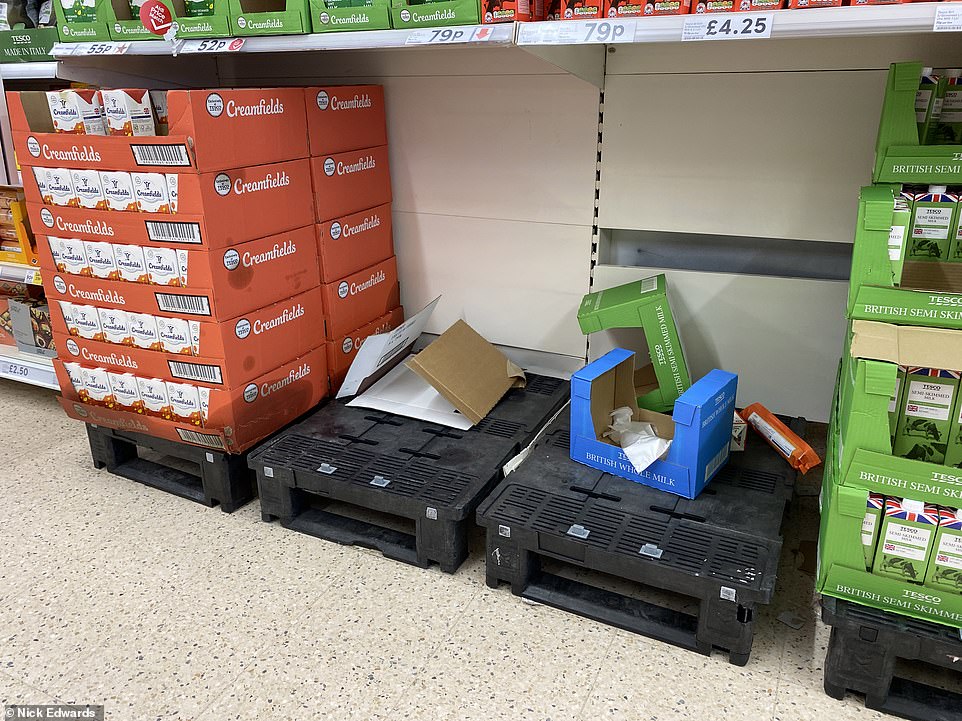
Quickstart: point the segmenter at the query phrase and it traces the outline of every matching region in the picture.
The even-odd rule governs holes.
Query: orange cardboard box
[[[353,361],[361,345],[370,335],[388,332],[398,327],[404,320],[404,313],[403,308],[399,307],[389,313],[354,331],[337,340],[327,342],[327,360],[332,394],[336,393],[342,384]]]
[[[483,0],[482,23],[489,24],[519,21],[530,21],[535,19],[534,14],[533,0]]]
[[[338,86],[310,87],[305,90],[311,156],[339,153],[387,144],[385,105],[383,87],[378,85],[359,85],[355,86]]]
[[[140,347],[84,338],[70,332],[60,308],[53,307],[50,312],[55,341],[61,360],[96,365],[113,372],[126,372],[173,381],[193,382],[199,385],[238,387],[320,345],[324,339],[321,331],[325,319],[320,289],[314,288],[296,296],[220,323],[208,321],[196,321],[196,335],[192,340],[191,354],[178,354]]]
[[[392,196],[387,145],[311,158],[311,164],[315,193],[315,208],[317,221],[323,221],[382,205],[391,202]]]
[[[603,18],[604,4],[604,0],[560,0],[560,4],[559,11],[561,20],[578,20],[599,18]]]
[[[691,4],[690,8],[690,12],[694,14],[729,12],[735,11],[737,6],[737,0],[699,0]]]
[[[326,396],[328,384],[325,347],[321,346],[264,374],[245,386],[232,389],[210,389],[205,422],[197,419],[193,422],[174,420],[82,402],[60,360],[54,360],[54,366],[63,396],[58,400],[71,418],[115,429],[132,431],[234,453],[242,452],[275,432],[312,408]]]
[[[331,282],[352,274],[394,255],[393,246],[391,204],[381,206],[317,224],[318,249],[322,283]]]
[[[685,14],[690,13],[691,0],[606,0],[606,16],[610,18],[620,18],[649,16],[659,16]]]
[[[340,339],[357,329],[381,317],[400,305],[396,258],[392,257],[343,279],[321,286],[325,312],[327,316],[326,331],[326,338],[331,341]]]
[[[788,5],[789,9],[819,8],[820,7],[840,7],[845,4],[844,0],[789,0]]]
[[[178,188],[175,213],[143,213],[44,205],[33,173],[24,173],[24,187],[31,226],[39,232],[91,240],[124,239],[125,243],[146,243],[169,241],[185,245],[219,248],[305,226],[314,222],[313,191],[309,160],[301,159],[213,173],[171,175]]]
[[[319,274],[314,228],[310,226],[246,243],[224,251],[193,250],[187,254],[187,286],[165,286],[68,274],[56,270],[47,238],[41,236],[38,245],[48,299],[172,317],[229,319],[318,286]]]
[[[7,100],[17,157],[21,165],[82,169],[170,172],[202,172],[249,166],[307,157],[309,151],[303,88],[260,88],[256,89],[172,90],[167,92],[169,123],[167,136],[106,136],[55,134],[45,93],[41,91],[8,92]]]

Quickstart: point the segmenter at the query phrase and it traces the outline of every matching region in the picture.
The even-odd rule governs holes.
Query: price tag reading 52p
[[[692,15],[684,18],[681,41],[727,40],[738,39],[768,38],[771,36],[774,17],[774,13],[754,14],[741,14],[720,13],[716,14]]]

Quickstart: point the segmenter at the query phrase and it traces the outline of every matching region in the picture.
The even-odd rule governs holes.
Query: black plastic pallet
[[[827,694],[841,701],[848,690],[864,695],[866,708],[917,721],[962,721],[962,693],[957,693],[896,676],[896,661],[919,661],[962,673],[962,638],[958,629],[914,619],[826,596],[822,597],[822,620],[832,628],[824,669],[824,687]]]
[[[514,594],[705,654],[716,648],[727,651],[732,664],[743,665],[748,662],[753,638],[755,606],[771,602],[782,542],[780,530],[785,508],[792,495],[796,473],[761,440],[750,434],[746,451],[731,455],[731,461],[696,499],[689,500],[576,463],[569,458],[569,418],[567,412],[556,419],[516,471],[508,476],[478,509],[478,521],[487,531],[486,578],[491,588],[508,581]],[[547,572],[543,568],[545,560],[569,564],[695,599],[700,605],[695,616]],[[796,418],[791,427],[804,434],[804,421]]]
[[[249,465],[256,472],[263,520],[279,519],[285,527],[342,544],[374,548],[390,558],[423,567],[438,563],[443,572],[454,572],[468,555],[467,534],[478,504],[502,477],[502,467],[532,440],[569,398],[569,383],[551,377],[529,374],[525,389],[511,389],[482,421],[466,432],[388,413],[350,407],[339,401],[332,402],[250,454]],[[345,504],[414,521],[413,535],[376,522],[355,519],[330,503]]]
[[[105,468],[111,473],[211,507],[218,504],[224,512],[232,513],[253,499],[256,494],[255,476],[248,466],[246,454],[229,454],[159,438],[87,424],[87,432],[94,466],[99,469]],[[138,456],[138,447],[188,463],[191,471]]]

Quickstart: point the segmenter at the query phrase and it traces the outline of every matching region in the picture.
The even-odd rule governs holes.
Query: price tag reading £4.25
[[[681,41],[729,40],[738,39],[768,38],[771,36],[774,17],[774,13],[754,14],[735,14],[720,13],[716,14],[694,15],[684,18]]]

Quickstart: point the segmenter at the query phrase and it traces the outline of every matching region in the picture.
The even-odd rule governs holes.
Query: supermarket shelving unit
[[[428,330],[437,333],[461,317],[527,365],[568,373],[616,345],[643,347],[633,330],[581,335],[574,315],[583,292],[665,271],[693,377],[719,366],[739,371],[740,404],[761,400],[774,410],[826,421],[844,325],[842,321],[857,191],[870,177],[876,126],[888,63],[915,58],[940,67],[962,65],[962,34],[932,31],[941,7],[960,3],[898,5],[773,12],[771,38],[684,42],[681,35],[693,16],[466,27],[431,30],[361,32],[247,39],[239,50],[200,54],[199,42],[57,45],[58,78],[112,86],[185,87],[370,82],[384,84],[388,98],[396,241],[403,303],[411,311],[444,294]]]

